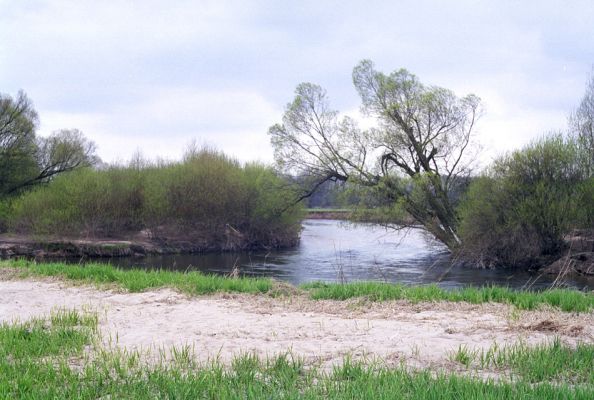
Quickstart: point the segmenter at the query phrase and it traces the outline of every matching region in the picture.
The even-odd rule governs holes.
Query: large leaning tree
[[[452,250],[460,244],[456,231],[458,223],[453,202],[453,195],[470,174],[472,133],[480,111],[480,99],[473,95],[458,97],[451,91],[440,87],[423,85],[416,76],[402,68],[388,75],[375,70],[372,62],[364,59],[353,70],[353,82],[362,99],[363,111],[377,119],[377,127],[366,131],[360,129],[352,118],[339,118],[338,112],[330,108],[326,92],[319,86],[309,83],[303,83],[297,86],[295,98],[287,107],[281,124],[276,124],[269,129],[277,163],[285,173],[309,177],[309,186],[301,198],[306,197],[326,181],[339,181],[373,189],[385,200],[397,203],[420,225]]]
[[[16,193],[28,187],[49,181],[55,175],[81,167],[93,165],[98,159],[95,154],[95,144],[87,139],[77,129],[56,131],[47,137],[37,137],[36,132],[38,117],[31,102],[24,92],[20,91],[15,98],[0,93],[0,198]]]

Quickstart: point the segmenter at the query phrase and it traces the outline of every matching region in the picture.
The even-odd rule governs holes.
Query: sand
[[[174,346],[190,345],[199,361],[219,360],[227,363],[238,354],[253,352],[264,358],[286,353],[303,358],[308,363],[325,366],[341,363],[346,355],[356,359],[374,360],[396,365],[402,362],[415,367],[446,366],[451,363],[451,354],[463,345],[471,349],[486,349],[495,343],[502,345],[523,341],[529,344],[543,343],[557,337],[568,343],[594,341],[594,313],[564,313],[552,310],[536,311],[519,311],[509,306],[498,304],[473,305],[464,303],[432,303],[412,304],[402,301],[375,303],[359,300],[345,301],[313,301],[302,295],[280,298],[266,296],[228,294],[199,297],[189,297],[169,289],[137,293],[130,293],[114,290],[101,290],[88,286],[77,286],[57,280],[32,279],[18,280],[6,276],[0,282],[0,323],[46,315],[57,308],[90,310],[98,313],[101,338],[105,346],[115,346],[157,354]]]

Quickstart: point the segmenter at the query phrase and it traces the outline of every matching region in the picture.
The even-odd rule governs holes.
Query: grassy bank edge
[[[522,291],[496,286],[447,290],[434,285],[411,286],[378,282],[328,283],[315,282],[302,285],[294,290],[276,290],[280,285],[270,278],[228,277],[216,275],[209,275],[194,271],[186,272],[132,269],[122,270],[107,264],[92,263],[84,265],[57,263],[41,263],[22,260],[0,260],[0,268],[12,268],[17,270],[21,276],[31,275],[61,277],[69,280],[98,285],[110,284],[119,286],[131,292],[167,287],[192,295],[201,295],[219,292],[231,292],[275,295],[302,291],[314,299],[345,300],[355,298],[365,298],[372,301],[405,300],[415,302],[445,301],[478,304],[491,302],[509,304],[523,310],[532,310],[544,306],[554,307],[566,312],[586,312],[594,310],[594,293],[568,289],[553,289],[542,291]]]
[[[197,364],[193,349],[188,346],[172,348],[170,354],[161,353],[161,359],[148,363],[139,352],[103,348],[97,340],[97,318],[95,314],[63,309],[53,313],[46,318],[36,318],[29,321],[0,324],[0,398],[78,398],[82,399],[111,398],[235,398],[258,399],[262,398],[347,399],[363,398],[470,399],[482,398],[493,399],[521,398],[526,399],[561,398],[591,399],[594,394],[593,344],[574,348],[564,345],[559,341],[533,348],[522,345],[493,351],[485,363],[493,363],[499,372],[507,371],[512,375],[500,380],[444,371],[414,370],[404,366],[388,367],[378,362],[355,361],[348,358],[328,371],[305,365],[302,360],[288,353],[265,359],[251,353],[239,354],[228,366],[215,361],[205,364]],[[90,355],[88,346],[95,350]]]
[[[232,278],[211,274],[205,274],[195,271],[182,272],[161,270],[146,270],[138,269],[122,270],[108,264],[90,263],[83,265],[60,263],[38,263],[34,261],[20,260],[0,260],[0,268],[15,268],[23,278],[31,275],[63,278],[69,280],[96,285],[116,285],[130,292],[139,292],[147,290],[168,287],[190,295],[202,295],[220,292],[255,293],[269,293],[273,287],[273,280],[266,278],[246,278],[242,277]]]
[[[586,312],[594,309],[594,292],[585,292],[573,289],[550,289],[542,291],[528,291],[516,290],[500,286],[470,287],[459,289],[444,289],[434,284],[413,286],[376,282],[357,282],[342,284],[331,284],[319,282],[314,282],[300,286],[309,292],[313,299],[327,299],[344,300],[359,297],[365,297],[372,301],[403,300],[414,302],[437,301],[460,302],[466,302],[474,304],[489,303],[499,303],[510,304],[522,310],[533,310],[543,306],[554,307],[566,312]]]

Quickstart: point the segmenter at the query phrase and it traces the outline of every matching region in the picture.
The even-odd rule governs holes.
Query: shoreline
[[[311,282],[296,286],[269,278],[243,277],[233,273],[225,276],[214,274],[206,274],[196,271],[177,271],[142,269],[120,269],[109,264],[89,263],[84,265],[59,262],[40,262],[21,260],[0,260],[0,272],[8,276],[25,278],[30,277],[60,279],[73,283],[94,285],[99,288],[107,286],[111,288],[116,287],[132,292],[139,292],[161,288],[169,288],[192,296],[217,293],[248,293],[274,296],[305,296],[313,300],[332,300],[349,301],[353,298],[372,303],[399,300],[405,300],[415,303],[431,301],[467,302],[472,304],[499,303],[512,305],[519,309],[533,310],[542,307],[551,307],[567,312],[586,312],[594,310],[594,291],[583,291],[575,289],[550,289],[542,291],[516,290],[501,286],[470,287],[455,289],[445,289],[434,285],[408,285],[367,281],[357,281],[350,283],[335,283]]]
[[[109,238],[35,238],[34,236],[7,234],[0,234],[0,258],[8,259],[15,257],[22,257],[36,259],[85,258],[89,259],[119,257],[143,257],[149,255],[191,254],[222,253],[262,250],[269,250],[268,246],[242,246],[228,240],[223,244],[213,244],[204,240],[176,239],[161,238],[153,239],[142,232],[123,239]],[[275,249],[295,248],[296,244],[294,240],[285,245],[275,246]]]
[[[145,231],[130,233],[119,238],[99,238],[61,237],[10,234],[6,233],[0,234],[0,259],[6,259],[23,257],[28,259],[43,260],[77,259],[90,261],[108,258],[131,257],[140,258],[153,255],[246,253],[254,251],[292,249],[298,246],[300,237],[279,239],[275,246],[251,245],[242,242],[233,229],[227,229],[225,238],[205,239],[204,235],[194,238],[169,235],[170,237],[162,236],[156,237]],[[556,276],[561,280],[565,277],[577,276],[594,277],[594,238],[587,236],[577,236],[570,238],[569,251],[552,258],[543,265],[537,266],[531,271],[537,274]],[[348,210],[328,210],[310,209],[306,220],[342,220],[352,213]]]
[[[440,300],[428,296],[417,299],[375,300],[368,296],[345,299],[315,299],[307,289],[277,284],[241,293],[243,283],[255,283],[255,279],[216,278],[216,282],[237,285],[199,293],[185,290],[201,282],[188,282],[201,274],[173,273],[179,280],[162,285],[155,281],[160,275],[143,271],[123,272],[125,281],[109,280],[109,270],[95,270],[96,282],[75,275],[86,268],[66,268],[66,275],[51,273],[47,264],[0,261],[0,367],[6,374],[0,388],[5,397],[58,398],[149,398],[169,395],[178,398],[478,398],[593,398],[594,301],[586,311],[570,312],[543,303],[530,310],[514,303]],[[552,290],[553,297],[585,296],[591,301],[594,293]]]
[[[345,209],[327,209],[329,210],[321,209],[308,209],[307,212],[307,217],[304,219],[309,219],[316,220],[320,219],[339,220],[347,220],[352,216],[352,211]]]
[[[182,294],[169,288],[160,288],[137,293],[105,288],[101,289],[86,285],[74,285],[62,280],[37,278],[16,279],[0,272],[0,323],[40,317],[58,309],[92,310],[99,316],[99,326],[104,346],[115,342],[116,347],[129,351],[143,350],[155,355],[159,349],[191,345],[196,349],[202,363],[216,358],[228,364],[236,355],[251,352],[262,358],[272,357],[289,352],[309,363],[328,368],[339,364],[348,355],[357,360],[380,358],[393,367],[403,362],[417,368],[446,368],[451,365],[450,354],[463,345],[478,351],[489,349],[493,344],[510,345],[520,340],[532,346],[549,342],[556,338],[574,346],[579,342],[594,343],[594,312],[576,314],[544,309],[515,311],[513,306],[493,303],[478,304],[443,302],[423,302],[415,304],[407,301],[389,301],[378,303],[332,300],[311,300],[303,296],[273,297],[264,295],[220,293],[195,297]]]

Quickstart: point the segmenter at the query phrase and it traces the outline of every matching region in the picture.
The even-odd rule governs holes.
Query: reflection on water
[[[272,277],[295,284],[313,281],[343,281],[370,280],[416,284],[437,282],[441,286],[449,288],[476,285],[495,284],[519,288],[536,279],[531,288],[549,287],[555,277],[538,277],[530,273],[507,270],[486,270],[472,269],[451,265],[449,255],[444,247],[430,240],[420,230],[394,231],[370,224],[359,224],[355,225],[333,220],[305,220],[300,246],[296,249],[270,252],[151,256],[140,258],[115,258],[108,260],[113,264],[123,268],[138,267],[183,270],[198,270],[209,273],[227,274],[237,265],[242,275]],[[577,277],[566,282],[569,286],[594,289],[594,280]]]

